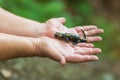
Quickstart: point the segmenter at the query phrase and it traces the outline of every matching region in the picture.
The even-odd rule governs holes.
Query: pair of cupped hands
[[[46,21],[46,22],[42,24],[44,27],[44,37],[41,37],[40,41],[36,41],[37,47],[38,50],[37,50],[39,54],[37,54],[43,57],[47,57],[59,62],[60,62],[61,65],[65,65],[67,63],[65,62],[76,63],[80,63],[85,62],[94,61],[98,60],[98,57],[94,54],[101,53],[101,49],[99,48],[95,48],[93,42],[97,42],[102,40],[103,39],[99,36],[96,35],[103,33],[104,32],[103,29],[100,29],[95,26],[89,25],[91,26],[78,26],[71,28],[67,28],[67,27],[63,25],[66,21],[65,18],[53,18]],[[65,33],[63,32],[71,33],[81,36],[83,36],[83,32],[81,30],[82,28],[85,32],[87,37],[87,42],[85,43],[79,43],[75,45],[71,45],[70,41],[69,43],[65,41],[61,40],[58,39],[54,36],[56,32],[61,32]]]

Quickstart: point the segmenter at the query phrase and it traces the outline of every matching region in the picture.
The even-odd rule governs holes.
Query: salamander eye
[[[55,34],[55,37],[59,36],[58,35],[57,31]]]
[[[61,37],[63,35],[61,33],[57,32],[55,34],[56,37]]]

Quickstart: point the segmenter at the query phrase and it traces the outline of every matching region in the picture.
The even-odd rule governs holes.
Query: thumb
[[[60,63],[63,67],[66,63],[66,60],[64,56],[62,54],[60,57]]]
[[[56,18],[57,20],[63,24],[66,22],[66,19],[63,17],[59,18]]]
[[[52,54],[51,58],[54,60],[58,61],[63,67],[66,63],[66,61],[65,56],[57,51],[56,52],[55,50],[51,52]]]

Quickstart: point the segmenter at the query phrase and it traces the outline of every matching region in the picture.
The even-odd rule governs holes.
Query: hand
[[[45,37],[41,37],[39,40],[38,38],[36,42],[35,40],[36,52],[37,50],[37,56],[43,57],[47,57],[57,61],[61,63],[61,65],[65,65],[66,62],[79,63],[83,62],[94,61],[98,60],[98,57],[93,54],[96,54],[101,52],[101,49],[97,48],[93,48],[94,46],[93,44],[89,43],[81,43],[74,46],[69,45],[71,44],[66,43],[66,42],[51,38]]]
[[[98,34],[100,34],[104,32],[102,29],[99,29],[95,26],[86,26],[80,27],[68,28],[63,25],[66,21],[65,22],[65,18],[54,18],[52,19],[51,19],[45,22],[44,27],[45,25],[45,31],[46,29],[45,34],[46,36],[51,37],[53,38],[55,33],[58,32],[62,32],[73,33],[78,35],[83,36],[83,34],[81,30],[82,28],[84,30],[87,36],[87,42],[93,42],[100,41],[103,39],[99,36],[95,36]]]

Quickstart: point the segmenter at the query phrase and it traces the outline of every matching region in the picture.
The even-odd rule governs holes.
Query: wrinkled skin
[[[71,44],[66,43],[66,42],[51,38],[46,37],[42,37],[42,38],[37,40],[36,42],[37,48],[38,53],[37,56],[50,58],[59,62],[60,62],[61,65],[65,65],[66,62],[79,63],[91,61],[95,61],[98,60],[98,57],[93,54],[101,53],[101,49],[97,48],[94,48],[94,45],[89,43],[85,44],[87,43],[81,43],[74,46],[69,45]]]
[[[94,44],[93,46],[92,42],[100,41],[103,39],[99,36],[95,36],[98,34],[104,33],[102,29],[99,29],[95,26],[85,26],[81,27],[79,26],[72,28],[68,28],[63,25],[65,23],[65,19],[63,18],[54,18],[52,19],[51,19],[47,21],[43,24],[46,31],[44,34],[44,35],[48,37],[42,37],[41,41],[36,41],[39,43],[37,43],[38,47],[38,51],[39,55],[43,57],[47,57],[55,60],[60,62],[62,66],[63,65],[67,62],[78,63],[91,61],[95,61],[98,60],[98,57],[93,54],[101,53],[101,49],[97,48],[94,48]],[[83,34],[81,30],[81,29],[85,29],[84,30],[87,36],[87,42],[89,43],[80,43],[76,45],[71,45],[71,43],[67,43],[67,42],[56,39],[54,35],[57,32],[67,32],[82,36],[83,36]],[[40,47],[38,44],[39,44],[43,47]]]
[[[54,18],[52,19],[51,19],[45,22],[45,24],[44,24],[46,32],[44,34],[49,37],[52,37],[53,38],[55,33],[58,32],[68,32],[66,33],[70,32],[68,33],[73,33],[77,35],[83,36],[83,32],[80,30],[83,29],[84,30],[87,36],[87,42],[93,42],[100,41],[103,39],[99,36],[95,36],[98,34],[104,33],[103,32],[103,30],[101,29],[99,29],[95,26],[81,26],[83,27],[78,26],[73,28],[68,28],[62,24],[66,23],[65,22],[65,19],[63,18]]]

